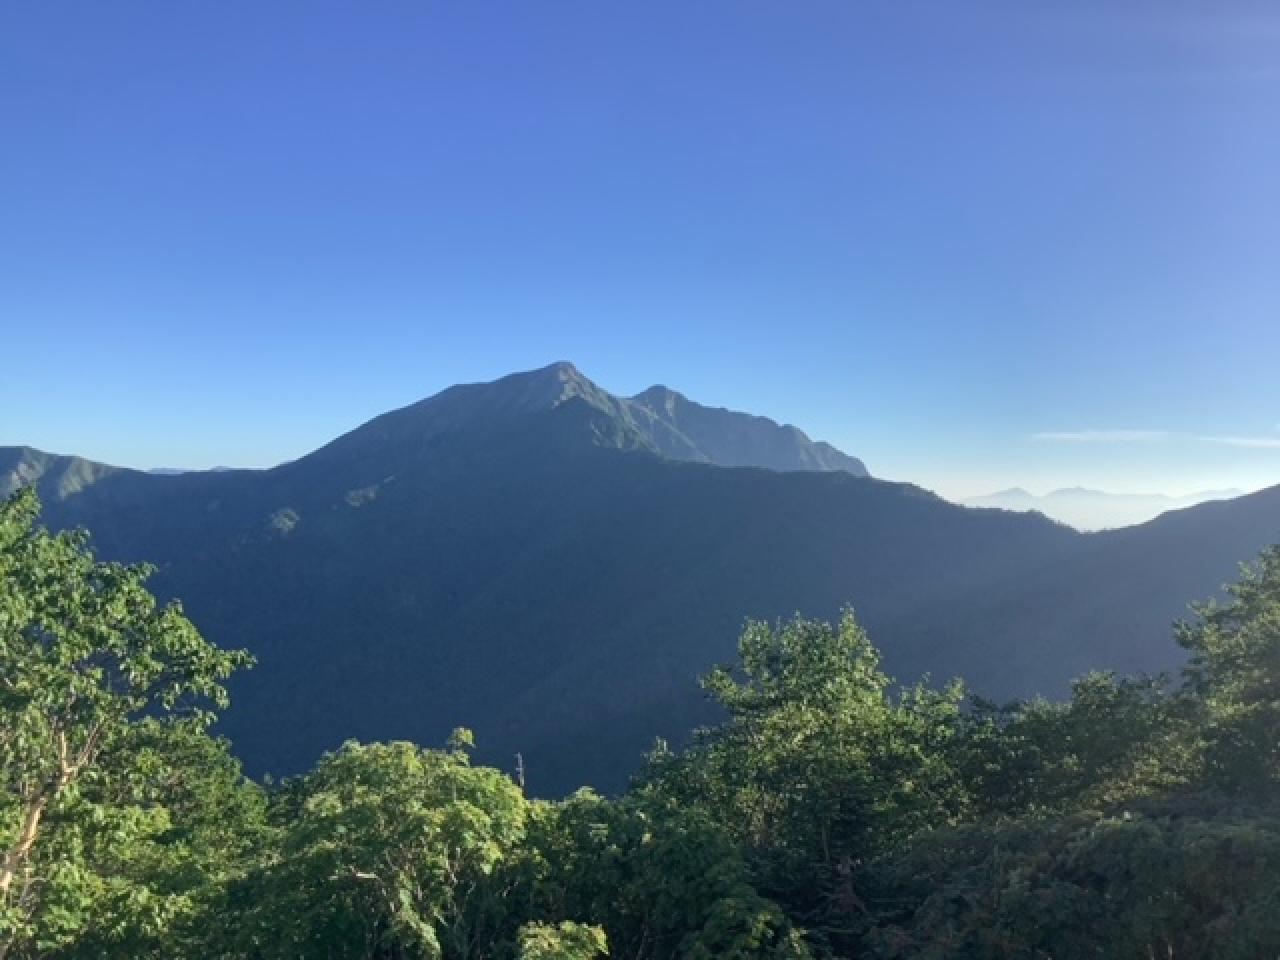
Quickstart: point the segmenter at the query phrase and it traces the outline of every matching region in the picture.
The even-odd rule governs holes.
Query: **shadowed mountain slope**
[[[69,459],[44,457],[39,478],[50,526],[88,525],[103,557],[158,563],[157,591],[182,597],[192,617],[216,642],[253,649],[261,664],[235,685],[235,705],[222,724],[253,772],[296,773],[348,737],[439,742],[458,724],[475,728],[484,758],[505,766],[523,751],[534,790],[556,793],[586,782],[617,788],[655,735],[675,739],[710,715],[694,683],[695,675],[732,656],[742,618],[832,614],[851,601],[901,678],[961,672],[983,691],[1000,696],[1058,691],[1089,667],[1162,668],[1177,662],[1167,629],[1189,598],[1210,594],[1265,543],[1280,537],[1280,489],[1196,508],[1110,535],[1083,535],[1039,516],[958,507],[912,485],[883,482],[839,469],[800,471],[724,467],[697,461],[744,448],[719,439],[696,411],[646,419],[640,412],[662,399],[652,390],[629,402],[610,395],[564,364],[486,384],[461,386],[374,420],[305,457],[270,470],[159,475],[95,467],[74,492],[61,478],[83,474]],[[659,422],[679,431],[702,456],[671,457]],[[0,451],[0,468],[11,474],[34,456]]]

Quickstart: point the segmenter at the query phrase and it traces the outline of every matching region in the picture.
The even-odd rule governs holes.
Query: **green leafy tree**
[[[1156,794],[1185,783],[1191,761],[1186,746],[1185,705],[1171,693],[1165,678],[1120,678],[1108,673],[1092,673],[1073,683],[1070,700],[1058,704],[1042,699],[999,706],[977,698],[962,719],[962,728],[952,751],[965,779],[972,802],[971,816],[1066,812],[1082,809],[1102,809],[1135,797]]]
[[[273,851],[276,837],[266,821],[266,791],[244,777],[226,742],[211,738],[202,731],[154,722],[140,725],[120,746],[135,774],[130,778],[109,780],[85,789],[81,798],[93,815],[83,819],[90,825],[105,825],[126,815],[147,828],[136,832],[128,843],[110,842],[110,835],[81,828],[95,883],[92,920],[59,955],[100,960],[210,960],[229,916],[228,890]],[[108,765],[125,763],[125,759],[103,758]]]
[[[880,667],[879,655],[849,610],[836,625],[799,618],[776,626],[749,622],[740,641],[740,666],[718,669],[703,680],[704,686],[730,716],[724,724],[700,735],[694,746],[680,757],[655,755],[649,775],[660,790],[707,811],[742,844],[766,895],[778,898],[801,922],[842,942],[863,926],[869,913],[857,887],[861,863],[921,828],[957,821],[967,808],[967,795],[951,752],[959,726],[963,689],[953,684],[938,692],[922,684],[897,693]]]
[[[583,789],[561,803],[534,805],[522,856],[511,865],[518,879],[512,886],[518,897],[512,908],[517,916],[548,923],[567,916],[605,929],[614,956],[637,960],[712,960],[805,960],[811,954],[801,935],[779,907],[754,890],[746,862],[731,837],[702,811],[679,805],[651,790],[641,790],[615,801]]]
[[[288,787],[281,799],[282,842],[278,861],[266,864],[239,894],[238,901],[249,905],[240,950],[267,957],[366,958],[460,958],[480,955],[505,917],[501,902],[506,892],[493,884],[493,873],[523,839],[528,803],[510,778],[495,769],[472,766],[460,745],[449,751],[425,750],[408,743],[364,745],[351,743],[323,759],[314,772]],[[459,745],[466,739],[459,732],[452,740]]]
[[[1178,626],[1177,640],[1191,655],[1185,674],[1187,692],[1193,696],[1199,741],[1200,774],[1207,787],[1267,794],[1280,786],[1280,545],[1266,550],[1254,565],[1243,568],[1240,581],[1228,587],[1228,602],[1197,605],[1197,620]]]
[[[81,531],[52,535],[36,525],[39,505],[34,492],[26,487],[0,506],[0,958],[33,950],[47,952],[76,938],[97,906],[91,855],[104,844],[125,845],[162,827],[162,813],[141,807],[119,808],[96,800],[144,775],[126,746],[141,726],[167,725],[201,732],[227,700],[223,680],[250,661],[245,653],[219,650],[202,637],[176,604],[161,605],[145,587],[149,567],[96,562]]]
[[[558,924],[532,923],[526,924],[519,929],[520,960],[594,960],[607,954],[607,937],[600,927],[576,923],[571,921],[563,921]]]
[[[1160,679],[1122,679],[1095,673],[1076,683],[1068,703],[1031,702],[1000,709],[985,703],[967,718],[959,753],[975,799],[976,823],[921,832],[884,853],[868,870],[870,899],[881,907],[862,944],[876,956],[896,958],[988,958],[1197,957],[1248,958],[1280,955],[1280,884],[1276,883],[1280,813],[1276,806],[1280,727],[1280,549],[1271,548],[1228,589],[1228,602],[1197,605],[1197,620],[1177,625],[1176,637],[1191,654],[1180,689]]]
[[[863,954],[892,960],[1029,960],[1093,960],[1097,958],[1204,957],[1243,960],[1280,955],[1280,821],[1271,810],[1243,810],[1228,801],[1167,800],[1141,803],[1115,814],[1086,813],[992,821],[925,833],[869,867],[869,887],[877,905],[876,923],[862,942]]]

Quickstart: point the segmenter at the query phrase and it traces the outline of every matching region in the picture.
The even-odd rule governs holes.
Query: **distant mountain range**
[[[1209,501],[1231,499],[1241,496],[1243,491],[1236,489],[1203,491],[1179,497],[1156,494],[1120,494],[1080,487],[1057,489],[1043,495],[1035,495],[1019,486],[988,495],[966,499],[961,502],[969,506],[998,508],[1021,511],[1035,511],[1084,531],[1116,528],[1144,522],[1170,510],[1181,509]]]
[[[481,759],[505,765],[521,750],[533,789],[552,794],[588,782],[605,789],[619,788],[655,735],[675,739],[713,715],[694,684],[695,675],[732,657],[744,617],[831,616],[851,602],[900,677],[965,675],[980,691],[998,697],[1063,691],[1071,678],[1090,668],[1164,669],[1179,662],[1168,629],[1189,599],[1211,595],[1265,544],[1280,539],[1280,488],[1174,512],[1137,527],[1087,536],[1035,514],[959,507],[915,486],[872,479],[858,460],[766,419],[703,407],[663,387],[626,399],[609,394],[566,363],[488,383],[459,386],[376,419],[295,461],[270,469],[151,474],[20,448],[0,448],[0,491],[31,481],[40,486],[50,527],[88,526],[102,557],[157,563],[156,591],[183,599],[189,613],[212,640],[253,650],[260,665],[233,685],[235,704],[222,723],[252,772],[295,773],[349,737],[441,743],[455,725],[476,729]]]
[[[184,473],[195,472],[189,468],[159,467],[154,467],[146,471],[149,473],[159,475],[175,475]],[[226,471],[234,468],[223,466],[216,466],[208,469],[212,471]]]

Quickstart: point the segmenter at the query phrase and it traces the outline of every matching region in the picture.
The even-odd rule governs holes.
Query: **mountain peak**
[[[542,367],[527,371],[514,373],[502,379],[515,379],[526,378],[532,380],[540,380],[565,383],[583,381],[588,380],[573,363],[568,361],[557,361]]]
[[[537,368],[532,372],[536,373],[543,372],[555,372],[562,375],[570,375],[577,376],[581,375],[579,369],[570,361],[563,360],[556,361],[542,368]]]
[[[702,406],[669,387],[658,384],[631,398],[616,396],[590,380],[571,362],[560,361],[532,370],[510,374],[494,381],[457,385],[410,406],[382,415],[324,448],[326,457],[345,451],[358,457],[369,457],[379,450],[420,448],[423,443],[446,433],[484,430],[512,420],[552,411],[572,401],[584,404],[595,425],[584,435],[588,442],[629,449],[645,449],[669,459],[709,463],[720,466],[761,467],[783,471],[819,471],[842,470],[857,476],[868,476],[861,462],[826,444],[813,442],[802,431],[759,416]]]
[[[688,398],[681,393],[663,384],[655,384],[635,395],[631,399],[638,402],[665,402],[671,400],[684,401]]]
[[[781,425],[768,418],[700,404],[660,383],[651,387],[627,400],[639,421],[649,420],[653,425],[653,438],[661,453],[672,458],[704,461],[723,466],[752,466],[784,471],[842,471],[863,477],[869,475],[862,462],[825,443],[812,441],[802,430],[790,425]]]
[[[559,361],[537,369],[510,374],[492,382],[463,385],[451,388],[422,403],[431,405],[441,398],[455,394],[465,395],[470,400],[494,412],[513,414],[534,412],[553,408],[574,397],[580,397],[596,405],[607,393],[583,375],[571,362]]]
[[[677,416],[677,412],[681,406],[690,402],[683,394],[664,385],[656,384],[628,399],[631,404],[651,414],[658,415],[669,421]]]

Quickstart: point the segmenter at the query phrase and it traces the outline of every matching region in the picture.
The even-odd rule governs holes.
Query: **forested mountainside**
[[[81,534],[50,535],[36,526],[37,500],[29,488],[0,505],[0,956],[8,960],[665,960],[995,960],[1184,957],[1254,960],[1280,955],[1280,707],[1280,546],[1265,551],[1217,605],[1202,607],[1173,637],[1188,661],[1176,679],[1081,676],[1065,701],[994,705],[958,684],[899,686],[884,672],[876,646],[850,610],[833,623],[801,618],[745,625],[734,662],[704,674],[700,684],[721,715],[681,750],[657,743],[630,789],[611,799],[585,788],[557,801],[530,799],[518,767],[508,772],[474,763],[474,733],[458,727],[439,745],[346,742],[299,777],[264,784],[245,778],[227,743],[208,735],[216,711],[227,709],[227,681],[253,664],[249,654],[212,645],[174,605],[159,605],[146,588],[146,569],[94,561]]]
[[[690,727],[716,718],[691,679],[730,656],[744,618],[778,619],[799,610],[827,619],[850,603],[884,648],[887,666],[899,677],[963,675],[992,697],[1064,692],[1070,679],[1090,668],[1162,670],[1180,662],[1166,635],[1189,599],[1212,594],[1280,531],[1280,489],[1168,515],[1141,527],[1087,537],[1038,516],[958,507],[916,487],[862,477],[847,469],[789,470],[718,466],[716,460],[749,447],[714,435],[715,413],[668,410],[653,391],[622,402],[563,364],[487,384],[462,386],[376,419],[297,461],[269,470],[153,475],[14,450],[4,452],[0,473],[36,475],[50,526],[88,526],[103,558],[156,563],[155,590],[180,598],[209,638],[253,651],[259,667],[231,683],[236,703],[221,725],[253,773],[295,774],[348,737],[438,742],[459,723],[476,729],[483,759],[505,766],[521,751],[532,790],[554,793],[585,783],[620,789],[656,734],[678,741]],[[802,445],[791,466],[833,462]],[[735,431],[758,422],[727,413]],[[674,451],[671,438],[678,428],[688,445]],[[765,420],[760,437],[781,429]]]

